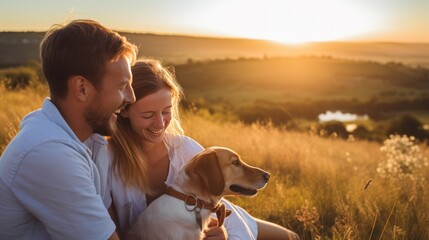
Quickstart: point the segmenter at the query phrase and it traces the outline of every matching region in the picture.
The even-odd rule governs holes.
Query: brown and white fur
[[[206,202],[211,203],[216,206],[222,197],[228,195],[245,195],[250,196],[255,195],[257,191],[265,187],[270,176],[269,173],[260,169],[249,165],[243,162],[238,154],[229,149],[221,147],[210,147],[198,154],[183,167],[171,186],[178,191],[189,195],[193,195]],[[201,239],[203,235],[196,221],[195,213],[191,211],[186,210],[184,201],[166,194],[164,194],[150,204],[146,210],[140,215],[138,220],[130,232],[130,239]],[[203,230],[207,225],[210,218],[211,211],[203,208],[201,211]]]

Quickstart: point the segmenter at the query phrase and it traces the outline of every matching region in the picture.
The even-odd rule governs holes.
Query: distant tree
[[[38,60],[31,60],[27,63],[26,67],[27,66],[33,70],[37,75],[37,78],[34,80],[41,82],[39,83],[47,84],[47,82],[45,78],[43,73],[42,66],[41,62]]]
[[[271,105],[264,103],[255,103],[254,105],[243,107],[237,110],[237,114],[240,120],[247,124],[249,124],[257,122],[263,124],[272,124],[276,126],[282,126],[287,124],[292,118],[289,112],[284,108],[280,106],[275,104]]]
[[[0,82],[2,82],[7,89],[11,89],[12,90],[25,88],[31,84],[33,83],[40,82],[39,77],[35,70],[29,67],[19,67],[15,68],[12,68],[4,70],[0,73]]]
[[[346,139],[348,136],[349,135],[343,123],[338,121],[330,121],[325,123],[324,123],[319,126],[319,131],[323,131],[327,136],[335,135],[341,138]]]
[[[403,116],[390,122],[389,126],[388,126],[386,134],[388,135],[395,134],[405,135],[409,136],[413,136],[421,140],[427,139],[429,135],[428,134],[423,128],[423,124],[418,120],[414,117],[410,115],[403,115]]]
[[[353,130],[352,135],[353,133],[354,137],[361,139],[369,139],[370,137],[371,132],[364,126],[363,125],[359,125]]]

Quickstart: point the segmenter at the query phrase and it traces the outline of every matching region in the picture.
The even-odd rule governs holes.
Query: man
[[[91,158],[91,151],[82,142],[94,133],[108,135],[119,111],[127,104],[135,102],[135,98],[131,85],[132,80],[130,66],[135,62],[137,48],[118,34],[91,20],[77,20],[63,26],[56,26],[47,33],[41,44],[41,57],[44,74],[50,89],[50,97],[44,101],[42,108],[27,115],[21,122],[21,129],[7,147],[0,159],[0,239],[116,239],[115,226],[108,213],[101,198],[102,190],[99,172]]]

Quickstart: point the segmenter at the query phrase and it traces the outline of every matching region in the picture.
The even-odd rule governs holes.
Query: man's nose
[[[135,102],[136,100],[134,92],[131,86],[132,85],[128,85],[128,86],[125,92],[124,101],[128,103],[129,104],[131,104]]]

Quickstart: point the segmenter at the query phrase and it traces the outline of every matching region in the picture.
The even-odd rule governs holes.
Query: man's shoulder
[[[39,135],[42,137],[50,135],[60,135],[65,132],[59,125],[47,116],[45,114],[41,108],[25,116],[22,120],[20,125],[21,127],[19,133],[24,133],[28,135],[32,135],[36,136]]]
[[[26,115],[22,120],[20,124],[20,130],[15,138],[25,144],[27,139],[35,142],[34,140],[44,141],[52,139],[55,139],[67,141],[72,139],[70,132],[71,130],[61,115],[61,114],[52,102],[48,99],[46,99],[43,104],[43,107],[32,112]]]
[[[67,133],[62,129],[56,125],[43,120],[39,119],[27,124],[22,128],[6,147],[5,152],[11,151],[15,157],[23,156],[34,149],[43,144],[50,143],[58,145],[55,149],[52,149],[52,151],[59,150],[58,148],[65,145],[70,145],[73,141]]]
[[[31,119],[26,119],[27,121],[23,127],[11,141],[7,146],[1,157],[0,166],[1,175],[5,176],[9,176],[7,182],[9,182],[19,171],[24,165],[23,161],[39,162],[36,164],[44,164],[48,165],[53,164],[61,164],[62,160],[66,160],[70,155],[70,158],[76,158],[76,156],[86,154],[84,147],[69,136],[66,131],[57,125],[42,118],[33,118]],[[53,159],[59,160],[50,162],[48,162]]]

